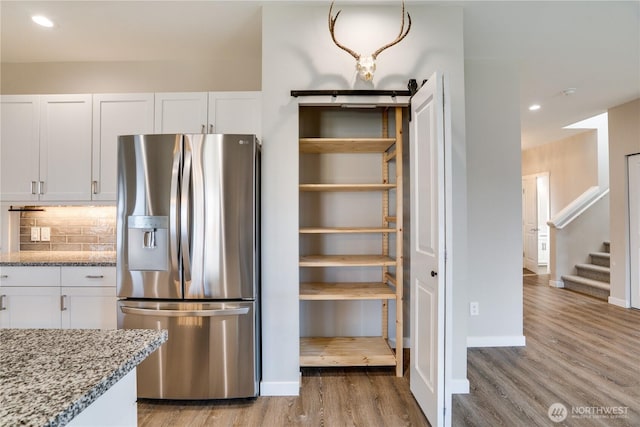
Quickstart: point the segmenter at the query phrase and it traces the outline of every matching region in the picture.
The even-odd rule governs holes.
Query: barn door
[[[443,84],[442,76],[436,72],[412,98],[411,105],[410,149],[411,163],[411,265],[410,269],[411,307],[411,322],[410,389],[433,427],[444,425],[444,407],[445,403],[444,380],[445,285],[444,250],[445,235],[444,126]]]

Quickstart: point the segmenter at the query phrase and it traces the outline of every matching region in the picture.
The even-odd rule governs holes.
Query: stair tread
[[[590,252],[589,255],[597,257],[606,258],[610,258],[610,253],[604,252]]]
[[[600,266],[601,265],[589,264],[585,263],[583,264],[576,264],[576,267],[588,270],[601,272],[606,273],[610,273],[610,267]]]
[[[610,284],[605,282],[585,278],[580,276],[572,275],[564,275],[560,277],[562,277],[563,281],[566,280],[593,287],[600,289],[606,290],[610,290]]]

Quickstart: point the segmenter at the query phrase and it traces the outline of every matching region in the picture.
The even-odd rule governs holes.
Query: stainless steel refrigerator
[[[254,135],[188,134],[120,136],[118,142],[117,262],[118,328],[168,329],[169,337],[166,343],[138,366],[138,397],[160,399],[214,399],[258,396],[259,362],[259,145]]]

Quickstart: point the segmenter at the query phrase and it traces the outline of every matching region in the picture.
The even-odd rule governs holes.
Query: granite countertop
[[[116,255],[115,251],[95,251],[91,252],[87,251],[23,251],[19,252],[0,253],[0,266],[116,266]]]
[[[2,358],[0,365],[0,424],[8,426],[28,425],[33,426],[62,426],[66,424],[128,373],[167,340],[168,334],[167,330],[67,330],[45,329],[0,329],[0,351]]]

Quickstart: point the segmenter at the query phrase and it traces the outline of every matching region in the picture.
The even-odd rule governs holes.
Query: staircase
[[[577,273],[576,275],[563,275],[562,279],[565,288],[601,299],[608,300],[610,292],[610,246],[609,242],[603,242],[604,252],[593,252],[589,254],[591,261],[589,264],[578,264],[575,266]]]

